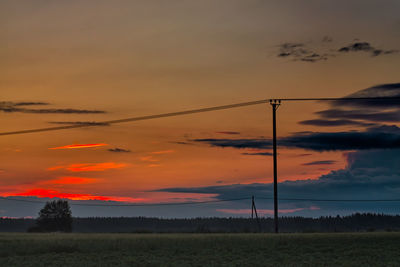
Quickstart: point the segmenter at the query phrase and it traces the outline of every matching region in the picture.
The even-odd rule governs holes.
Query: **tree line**
[[[246,218],[223,218],[219,217],[205,218],[170,219],[142,217],[107,217],[73,218],[68,202],[64,200],[49,201],[40,211],[37,219],[22,219],[0,218],[0,232],[63,232],[102,233],[222,233],[257,232],[273,232],[274,223],[272,218],[260,218],[256,219]],[[317,218],[311,218],[296,216],[279,217],[279,223],[280,232],[352,232],[375,231],[400,231],[400,215],[389,215],[370,213],[357,213],[347,216],[325,216]]]
[[[260,224],[262,232],[273,232],[273,218],[259,218],[259,225],[255,219],[247,218],[222,218],[218,217],[212,218],[165,219],[158,218],[138,217],[94,217],[92,218],[72,218],[71,231],[73,232],[92,233],[96,232],[105,233],[176,233],[180,232],[185,233],[223,233],[256,232],[260,231],[259,226]],[[331,216],[315,218],[297,217],[279,217],[280,232],[354,232],[377,231],[400,231],[400,216],[365,213],[357,213],[347,216]],[[37,227],[35,219],[18,219],[2,218],[0,221],[0,232],[26,232],[30,229]],[[49,230],[48,231],[60,231],[62,230]]]

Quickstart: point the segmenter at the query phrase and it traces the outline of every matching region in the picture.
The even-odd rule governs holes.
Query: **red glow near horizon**
[[[60,198],[74,200],[95,200],[108,201],[129,202],[141,202],[147,200],[143,198],[122,197],[112,196],[102,196],[87,194],[62,193],[56,190],[39,188],[35,188],[21,193],[11,194],[7,194],[4,196],[20,196],[44,198]]]
[[[61,149],[71,149],[88,148],[104,146],[106,146],[109,144],[101,143],[97,143],[95,144],[75,144],[63,146],[50,148],[48,148],[52,150]]]
[[[91,164],[93,163],[81,164],[73,164],[68,166],[67,169],[68,170],[74,172],[93,171],[104,171],[109,169],[113,169],[122,168],[128,165],[123,163],[106,162],[104,163],[97,163]]]
[[[47,170],[52,171],[60,169],[64,169],[68,170],[72,172],[78,172],[99,171],[104,171],[110,169],[115,169],[122,168],[128,166],[128,164],[122,163],[109,162],[106,162],[102,163],[91,163],[73,164],[66,166],[55,166],[47,168]]]

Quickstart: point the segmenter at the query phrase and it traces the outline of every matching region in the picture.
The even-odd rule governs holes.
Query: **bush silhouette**
[[[56,231],[65,232],[72,232],[72,213],[68,201],[62,200],[53,201],[47,202],[45,206],[41,209],[39,213],[39,217],[36,222],[36,227],[33,227],[32,231],[43,232],[58,232]]]

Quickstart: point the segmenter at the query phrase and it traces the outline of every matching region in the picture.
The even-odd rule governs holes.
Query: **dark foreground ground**
[[[2,233],[0,237],[0,266],[400,266],[400,233],[353,233],[310,234],[153,234],[20,234]]]
[[[274,222],[273,218],[263,217],[258,220],[249,218],[220,218],[216,217],[210,218],[169,218],[127,217],[95,217],[91,218],[73,218],[72,228],[73,232],[80,233],[241,233],[274,232]],[[299,233],[344,232],[400,231],[400,215],[392,215],[365,213],[355,213],[355,214],[344,216],[332,216],[315,218],[299,217],[279,217],[279,228],[281,232],[292,233]],[[35,227],[35,219],[28,219],[0,218],[0,232],[26,232]]]

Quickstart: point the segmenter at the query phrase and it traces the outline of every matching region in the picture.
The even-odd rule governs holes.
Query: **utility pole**
[[[255,214],[258,227],[259,232],[261,232],[261,228],[262,230],[258,215],[257,210],[255,204],[254,196],[252,196],[252,212],[251,217],[253,220],[253,212],[254,210],[254,214]]]
[[[252,200],[251,213],[251,217],[253,220],[254,214],[253,216],[254,212],[254,196],[252,196]]]
[[[279,233],[278,222],[278,202],[277,195],[278,197],[277,186],[278,182],[277,181],[277,147],[276,126],[276,111],[280,105],[281,104],[281,100],[276,99],[272,99],[271,98],[270,103],[272,107],[273,123],[273,163],[274,183],[274,227],[275,233]]]

